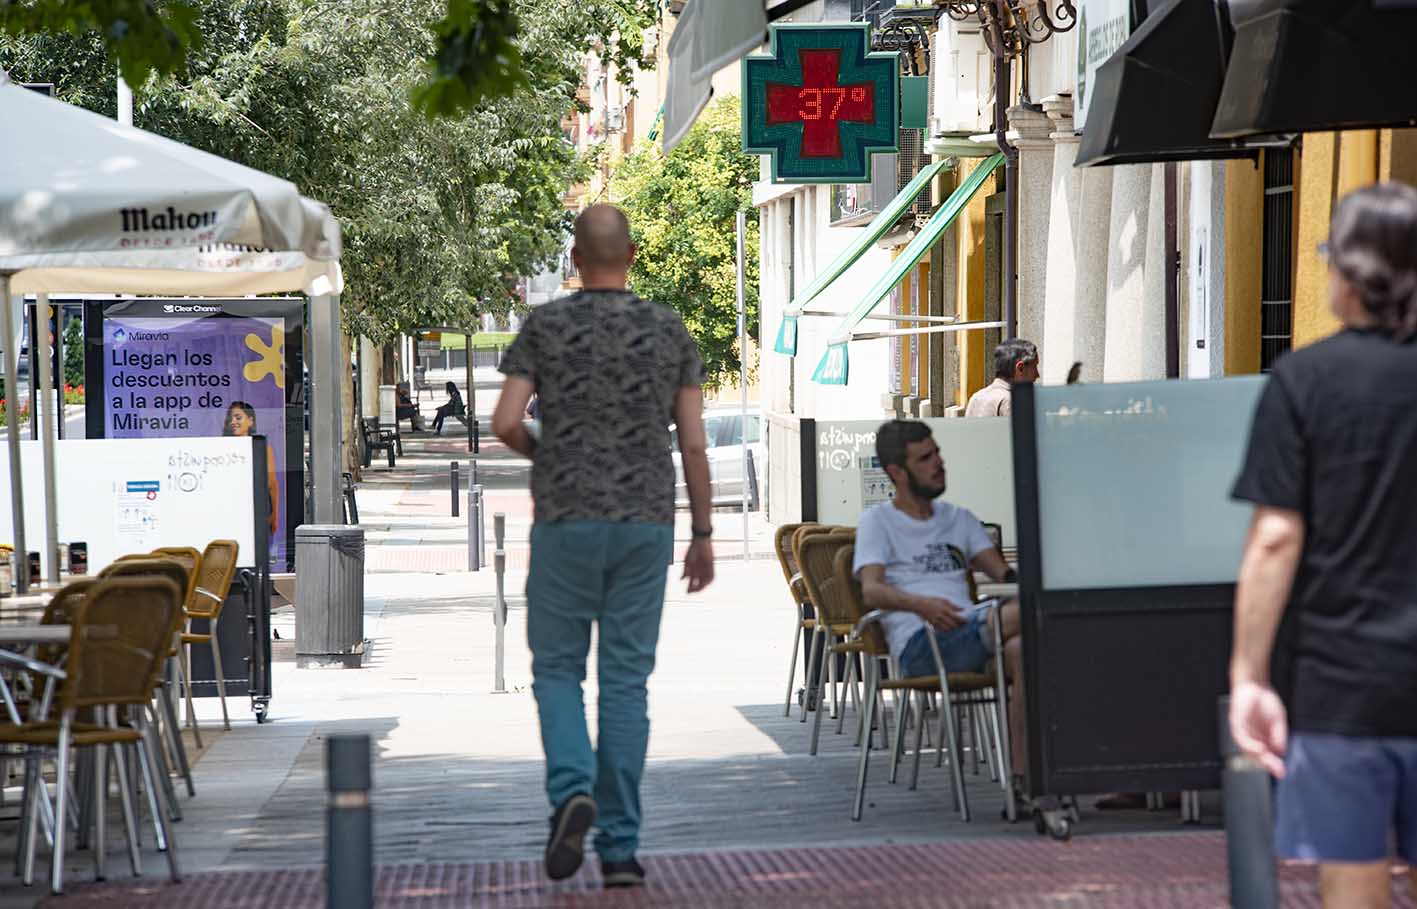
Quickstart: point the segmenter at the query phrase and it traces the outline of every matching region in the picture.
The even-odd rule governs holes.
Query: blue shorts
[[[1293,733],[1290,738],[1286,758],[1286,776],[1277,783],[1276,845],[1280,857],[1312,861],[1365,863],[1389,860],[1395,852],[1409,863],[1417,867],[1417,738],[1363,737],[1313,733]]]
[[[963,625],[946,631],[936,630],[926,626],[911,637],[898,660],[903,676],[926,676],[937,674],[927,635],[934,633],[947,672],[982,672],[990,659],[992,634],[982,612],[970,616]]]

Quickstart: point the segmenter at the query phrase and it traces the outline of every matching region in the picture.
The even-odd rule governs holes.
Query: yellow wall
[[[1379,180],[1396,180],[1417,186],[1417,127],[1408,129],[1382,130],[1379,151]]]
[[[1225,371],[1227,375],[1259,373],[1260,357],[1263,229],[1263,172],[1256,162],[1241,159],[1227,162],[1225,184]]]
[[[985,250],[986,198],[989,194],[986,186],[978,192],[957,219],[958,242],[957,295],[959,315],[962,321],[980,321],[984,318]],[[958,331],[960,374],[958,403],[962,404],[984,385],[986,351],[983,332],[976,331]],[[984,159],[962,159],[958,182],[963,183],[969,175]]]

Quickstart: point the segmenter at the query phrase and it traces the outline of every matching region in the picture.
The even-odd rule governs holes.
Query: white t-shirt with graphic
[[[964,611],[970,607],[968,579],[969,564],[979,554],[992,548],[994,544],[981,522],[969,510],[936,499],[931,518],[920,520],[899,509],[890,501],[880,503],[863,512],[856,532],[854,570],[858,577],[866,565],[884,566],[884,579],[887,584],[907,594],[946,599]],[[889,650],[898,658],[911,638],[926,625],[924,619],[912,612],[890,609],[882,619]]]

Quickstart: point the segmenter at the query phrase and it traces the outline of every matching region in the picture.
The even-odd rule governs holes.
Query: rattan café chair
[[[774,544],[779,563],[787,583],[796,613],[792,634],[792,649],[789,664],[789,674],[783,715],[789,717],[795,683],[799,650],[804,632],[809,632],[815,627],[815,620],[807,615],[807,593],[792,546],[793,537],[799,529],[808,525],[801,523],[781,524],[774,533]],[[804,681],[804,703],[806,698]]]
[[[802,702],[799,722],[806,723],[808,708],[815,709],[821,705],[814,700],[820,686],[814,683],[820,673],[825,672],[828,684],[832,686],[832,695],[829,701],[833,719],[837,717],[838,694],[836,672],[836,660],[825,660],[825,667],[819,657],[825,657],[823,641],[830,643],[834,633],[819,621],[816,607],[809,594],[800,602],[804,613],[811,613],[804,622],[804,627],[810,627],[812,636],[809,642],[806,685]],[[801,578],[803,561],[802,546],[807,539],[819,534],[841,533],[854,534],[856,528],[834,525],[807,523],[798,527],[791,537],[791,547],[794,561],[798,567],[797,577],[806,592],[806,580]],[[843,636],[849,628],[834,636]]]
[[[216,678],[216,684],[221,705],[224,729],[229,730],[230,726],[226,697],[225,675],[222,662],[218,630],[221,613],[237,569],[239,544],[232,540],[214,540],[202,552],[192,600],[187,607],[188,625],[182,636],[182,644],[189,650],[194,645],[206,643],[211,649]],[[208,630],[204,633],[193,632],[190,623],[191,619],[202,619],[208,621]],[[195,729],[195,717],[188,699],[189,717]]]
[[[191,575],[181,560],[164,555],[123,556],[104,568],[98,576],[102,579],[117,577],[166,577],[184,591],[191,585]],[[160,676],[155,687],[154,695],[159,709],[159,734],[164,738],[187,788],[189,796],[196,795],[190,763],[182,737],[169,683],[165,677]],[[177,642],[182,625],[180,621],[167,657],[174,670],[173,676],[186,692],[191,703],[190,666],[180,659],[181,652]],[[161,748],[156,755],[161,771],[160,777],[168,791],[168,799],[172,820],[181,820],[180,804],[172,787],[167,760]],[[196,740],[199,747],[202,743],[198,734]]]
[[[141,873],[136,827],[122,746],[133,746],[160,832],[159,848],[166,848],[170,874],[174,882],[179,876],[176,851],[164,813],[156,803],[162,796],[153,766],[146,709],[180,619],[181,588],[166,577],[111,578],[94,584],[64,606],[71,633],[64,665],[65,676],[57,690],[58,719],[51,720],[41,712],[23,724],[0,727],[0,743],[24,745],[36,759],[52,751],[56,767],[53,818],[67,819],[71,747],[99,749],[99,780],[106,779],[102,757],[112,754],[117,772],[133,873]],[[25,854],[23,880],[32,884],[40,812],[34,807],[46,796],[38,773],[27,773]],[[50,875],[52,892],[62,893],[67,824],[62,821],[54,826]],[[104,842],[104,811],[96,815],[95,861],[102,877]],[[94,709],[99,719],[91,724],[77,720],[80,709]],[[120,725],[116,708],[130,706],[132,725]],[[107,787],[99,786],[97,792],[101,798]]]
[[[846,593],[835,573],[835,559],[843,549],[854,549],[855,531],[838,531],[814,534],[804,537],[799,548],[803,578],[818,620],[813,638],[812,665],[836,664],[835,655],[846,655],[846,669],[843,686],[859,709],[861,698],[855,684],[857,660],[867,652],[863,642],[847,640],[855,618]],[[827,673],[818,671],[817,676],[817,702],[819,706],[814,721],[809,754],[816,755],[818,748]],[[843,694],[837,713],[839,735],[844,721],[846,694]]]

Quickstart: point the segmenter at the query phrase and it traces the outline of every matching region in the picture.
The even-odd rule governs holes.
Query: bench
[[[365,417],[360,420],[363,440],[363,466],[367,468],[371,466],[373,455],[376,450],[386,451],[388,467],[393,468],[395,464],[395,451],[397,443],[397,432],[393,429],[382,427],[378,417]]]

